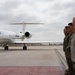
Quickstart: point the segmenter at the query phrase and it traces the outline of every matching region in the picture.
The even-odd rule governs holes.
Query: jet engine
[[[25,32],[25,34],[24,34],[26,38],[31,38],[32,36],[29,32]]]

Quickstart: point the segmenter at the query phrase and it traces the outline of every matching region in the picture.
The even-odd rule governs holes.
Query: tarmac
[[[65,60],[65,56],[62,48],[64,47],[60,46],[28,46],[28,50],[22,50],[22,47],[9,47],[9,50],[3,50],[2,46],[1,48],[0,46],[0,75],[64,75],[64,69],[65,69],[62,64],[58,56],[55,51],[56,49],[61,53]]]

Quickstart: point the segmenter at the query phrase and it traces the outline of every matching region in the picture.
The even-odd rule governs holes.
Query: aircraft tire
[[[7,50],[8,50],[8,46],[5,46],[4,49]]]
[[[27,50],[27,46],[23,46],[23,50]]]

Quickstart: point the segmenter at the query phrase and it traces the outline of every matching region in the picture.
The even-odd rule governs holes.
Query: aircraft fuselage
[[[3,43],[14,43],[15,41],[15,39],[22,39],[24,34],[20,33],[18,34],[14,32],[10,31],[0,30],[0,44]]]

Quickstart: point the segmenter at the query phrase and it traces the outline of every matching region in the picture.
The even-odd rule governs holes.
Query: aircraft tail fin
[[[22,32],[25,33],[26,24],[27,25],[34,25],[38,24],[36,25],[41,24],[45,24],[43,23],[28,23],[22,22],[24,23],[9,23],[12,25],[23,25]]]

